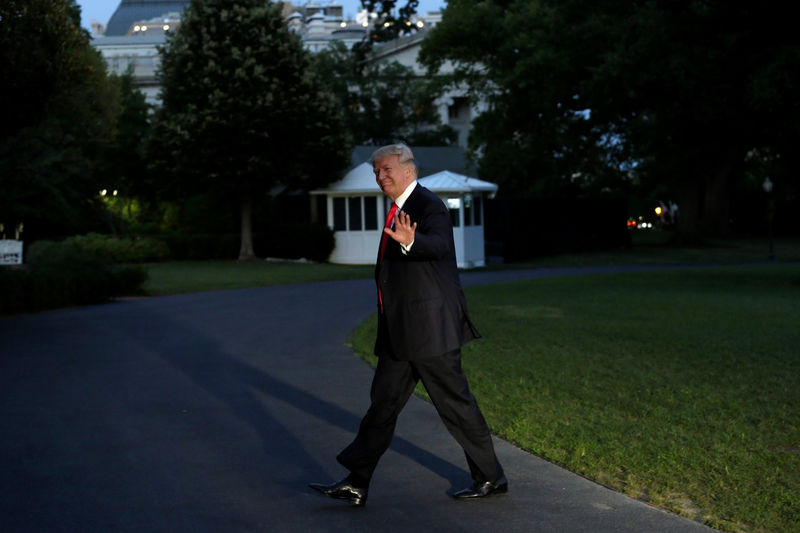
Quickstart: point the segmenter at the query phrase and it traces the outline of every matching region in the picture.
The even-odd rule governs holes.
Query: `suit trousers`
[[[477,482],[495,481],[502,477],[503,472],[495,454],[491,434],[475,398],[470,392],[467,380],[462,370],[460,349],[446,354],[419,360],[405,361],[395,359],[387,355],[380,357],[371,388],[371,405],[361,422],[356,439],[337,456],[337,460],[363,483],[368,483],[381,456],[388,448],[394,433],[397,419],[419,380],[421,380],[447,429],[464,450],[472,478]]]

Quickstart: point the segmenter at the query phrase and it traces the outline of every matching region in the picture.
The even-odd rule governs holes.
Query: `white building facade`
[[[133,77],[138,88],[144,92],[149,103],[157,104],[159,89],[155,75],[159,65],[158,47],[165,43],[167,34],[178,29],[183,11],[190,4],[190,0],[122,0],[106,26],[96,21],[92,23],[94,33],[92,44],[106,61],[110,72],[124,74],[129,65],[133,65]],[[305,48],[312,52],[318,52],[328,47],[333,40],[343,42],[348,49],[362,40],[375,20],[375,15],[363,11],[352,17],[345,17],[342,6],[334,1],[312,1],[299,5],[283,1],[283,14],[290,30],[299,35]],[[413,19],[416,27],[423,29],[433,25],[442,17],[439,13],[433,13]]]

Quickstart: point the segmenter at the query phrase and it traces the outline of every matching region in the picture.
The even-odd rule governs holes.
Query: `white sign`
[[[7,265],[22,264],[23,246],[23,242],[16,240],[0,240],[0,265]]]

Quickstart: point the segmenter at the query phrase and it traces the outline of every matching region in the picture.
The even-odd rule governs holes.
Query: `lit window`
[[[460,216],[461,198],[448,198],[446,202],[451,216],[451,222],[454,227],[460,227]]]

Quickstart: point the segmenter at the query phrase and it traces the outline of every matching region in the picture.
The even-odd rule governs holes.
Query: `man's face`
[[[387,155],[375,161],[374,170],[377,184],[384,193],[393,200],[396,200],[403,191],[414,181],[414,171],[412,165],[404,165],[400,163],[398,155]]]

